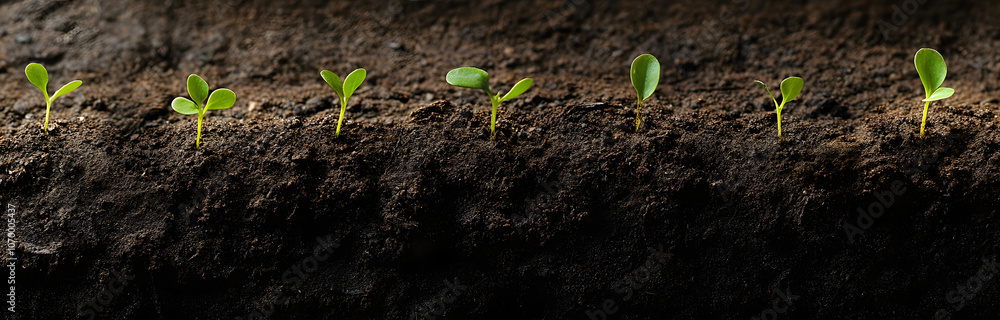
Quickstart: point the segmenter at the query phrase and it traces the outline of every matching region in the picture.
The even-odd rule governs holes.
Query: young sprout
[[[82,81],[78,80],[75,80],[65,85],[50,97],[47,91],[48,77],[47,71],[41,64],[35,63],[31,63],[25,68],[25,73],[30,83],[36,87],[42,92],[46,102],[46,115],[42,127],[46,135],[48,132],[48,126],[50,115],[50,111],[53,101],[59,97],[67,94],[82,86]]]
[[[523,79],[516,84],[507,94],[502,97],[500,96],[501,92],[498,92],[494,95],[490,89],[489,84],[489,75],[481,69],[469,67],[464,67],[451,70],[446,77],[447,82],[454,86],[484,90],[491,100],[492,105],[491,124],[491,139],[495,137],[495,131],[497,114],[499,105],[504,101],[512,99],[522,94],[529,89],[534,80],[530,78]]]
[[[203,121],[204,117],[208,110],[218,110],[227,109],[233,106],[235,102],[236,96],[233,91],[224,88],[216,90],[209,95],[210,90],[207,82],[195,74],[191,74],[188,78],[187,83],[187,88],[190,96],[194,101],[181,97],[175,98],[172,103],[172,108],[177,112],[186,115],[198,114],[198,122],[196,144],[196,148],[200,148],[200,140]]]
[[[763,87],[771,98],[776,107],[778,132],[779,138],[782,138],[781,123],[781,112],[786,103],[795,99],[799,95],[804,84],[804,79],[797,77],[789,77],[782,81],[780,85],[780,88],[783,99],[782,103],[779,105],[767,85],[760,81],[753,81]]]
[[[920,137],[924,137],[924,131],[930,102],[947,98],[953,96],[955,89],[941,87],[947,75],[947,68],[944,60],[940,53],[933,49],[923,48],[918,51],[915,56],[914,63],[925,90],[926,99],[922,100],[925,104],[922,123],[920,129]]]
[[[636,91],[638,96],[636,114],[636,131],[639,132],[641,121],[641,110],[644,100],[651,96],[657,87],[660,76],[660,65],[657,59],[653,56],[649,54],[643,54],[634,59],[632,64],[630,73],[632,84]]]
[[[344,119],[346,108],[350,98],[355,91],[362,83],[366,77],[366,69],[357,69],[348,75],[344,82],[335,74],[330,71],[326,70],[321,71],[321,76],[331,87],[340,98],[341,106],[341,110],[335,137],[338,137],[341,130],[341,125]]]

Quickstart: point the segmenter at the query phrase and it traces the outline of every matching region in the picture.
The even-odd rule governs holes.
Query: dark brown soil
[[[1000,312],[996,259],[1000,252],[1000,130],[997,117],[1000,92],[1000,4],[993,1],[672,1],[282,1],[220,0],[198,1],[0,0],[0,204],[16,218],[16,313],[4,311],[6,319],[742,319],[995,319]],[[195,118],[173,113],[168,102],[185,94],[184,79],[192,72],[239,95],[235,108],[209,113],[202,149],[194,149]],[[523,77],[536,79],[531,91],[503,106],[496,141],[490,141],[488,99],[480,92],[452,87],[443,80],[447,70],[473,65],[491,72],[493,87],[504,90]],[[918,138],[922,91],[911,57],[921,47],[937,48],[950,64],[945,86],[957,88],[955,97],[932,104],[926,138]],[[640,53],[653,53],[664,66],[660,87],[643,110],[646,127],[634,133],[634,92],[628,81],[629,63]],[[45,102],[23,76],[29,62],[45,63],[54,87],[78,78],[86,83],[80,90],[55,102],[51,134],[40,132]],[[349,105],[343,136],[334,138],[340,102],[318,74],[324,68],[343,75],[362,66],[370,74]],[[759,78],[774,87],[787,75],[806,78],[804,93],[783,111],[784,140],[778,141],[773,104],[752,81]]]

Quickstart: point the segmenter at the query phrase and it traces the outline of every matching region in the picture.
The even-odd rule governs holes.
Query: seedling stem
[[[47,136],[51,107],[54,100],[73,91],[82,85],[82,81],[78,80],[75,80],[65,85],[51,96],[47,93],[48,75],[47,70],[41,65],[37,63],[31,63],[25,68],[25,73],[30,83],[36,87],[42,92],[46,102],[46,113],[44,123],[42,124],[42,128]]]
[[[348,103],[353,94],[362,83],[366,77],[367,73],[366,69],[356,69],[347,76],[342,83],[339,76],[328,70],[321,71],[321,76],[335,92],[339,96],[341,104],[341,109],[335,136],[335,138],[339,138],[343,121]]]
[[[920,137],[923,138],[925,133],[925,128],[930,102],[944,99],[950,97],[954,94],[955,90],[950,88],[941,87],[947,75],[947,68],[946,63],[940,53],[933,49],[924,48],[917,51],[914,59],[914,63],[921,81],[925,90],[926,98],[922,100],[925,104],[920,131]]]
[[[464,67],[451,70],[446,76],[446,81],[453,86],[483,90],[489,97],[491,101],[491,140],[495,139],[496,129],[496,122],[499,106],[504,101],[512,99],[522,94],[529,89],[533,82],[533,79],[527,78],[522,80],[515,84],[507,94],[501,97],[501,92],[494,93],[490,90],[488,73],[480,69],[469,67]]]

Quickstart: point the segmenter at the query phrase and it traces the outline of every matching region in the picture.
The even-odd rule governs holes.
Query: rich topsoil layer
[[[1000,130],[997,116],[1000,99],[1000,3],[989,1],[649,1],[202,1],[0,0],[0,199],[14,239],[16,313],[4,311],[8,319],[744,319],[752,317],[814,319],[994,319],[1000,312],[997,259],[1000,252]],[[238,93],[236,107],[208,114],[202,148],[194,149],[195,117],[173,113],[168,102],[186,94],[183,81],[190,72]],[[473,65],[490,71],[494,88],[505,90],[523,77],[536,79],[527,94],[502,106],[496,139],[490,140],[488,98],[479,91],[451,87],[443,80],[448,69]],[[945,86],[957,89],[955,97],[931,104],[926,137],[918,138],[923,94],[911,57],[920,47],[938,48],[950,65]],[[631,59],[652,52],[664,66],[660,87],[643,110],[645,127],[634,132],[634,94],[627,75]],[[55,102],[51,132],[43,135],[44,101],[22,74],[28,62],[42,62],[50,71],[50,89],[79,78],[83,88]],[[344,75],[361,66],[370,74],[349,105],[342,136],[335,138],[339,101],[318,74],[322,68]],[[775,86],[788,75],[806,78],[804,93],[783,110],[784,139],[777,139],[774,106],[753,79]]]

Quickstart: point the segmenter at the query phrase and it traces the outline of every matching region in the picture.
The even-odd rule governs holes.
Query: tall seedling
[[[30,83],[36,87],[42,92],[46,102],[46,113],[44,122],[42,125],[43,130],[47,135],[51,106],[56,99],[73,91],[82,85],[82,81],[78,80],[75,80],[65,85],[50,97],[47,91],[48,77],[47,71],[41,64],[35,63],[31,63],[25,68],[25,73]]]
[[[358,87],[362,84],[366,77],[366,69],[357,69],[349,74],[346,79],[342,82],[339,76],[330,71],[326,70],[321,71],[321,76],[335,92],[340,97],[341,107],[340,115],[336,132],[335,137],[339,137],[343,120],[344,120],[346,108],[351,97]]]
[[[786,103],[795,99],[800,93],[804,85],[804,79],[797,77],[789,77],[782,81],[780,85],[783,100],[781,104],[778,104],[776,100],[766,84],[760,81],[754,81],[766,90],[776,107],[778,134],[780,140],[782,138],[781,121],[781,113]]]
[[[523,79],[516,84],[511,89],[507,94],[501,97],[501,92],[498,92],[494,95],[490,89],[489,82],[489,76],[487,72],[478,68],[466,67],[451,70],[446,76],[446,81],[450,84],[454,86],[483,90],[489,97],[492,103],[491,124],[491,139],[495,138],[496,124],[497,115],[500,104],[504,101],[512,99],[522,94],[529,89],[534,80],[530,78]]]
[[[637,94],[636,122],[636,131],[640,131],[641,119],[641,111],[644,101],[648,98],[655,92],[660,76],[660,65],[657,59],[653,56],[649,54],[643,54],[634,59],[632,64],[630,74],[632,84],[635,89]]]
[[[926,98],[922,100],[925,104],[922,121],[920,129],[920,138],[924,136],[927,117],[930,102],[944,99],[950,97],[955,93],[955,89],[941,87],[947,75],[947,66],[942,56],[935,49],[923,48],[917,52],[914,59],[914,63],[925,91]]]
[[[186,98],[180,97],[175,98],[172,103],[172,108],[177,112],[186,115],[198,114],[196,148],[200,148],[200,140],[203,124],[204,117],[208,110],[218,110],[227,109],[233,106],[235,102],[236,96],[233,91],[224,88],[216,90],[209,96],[210,90],[209,86],[205,80],[195,74],[191,74],[188,78],[187,83],[187,89],[192,100]],[[207,97],[207,104],[205,102]]]

